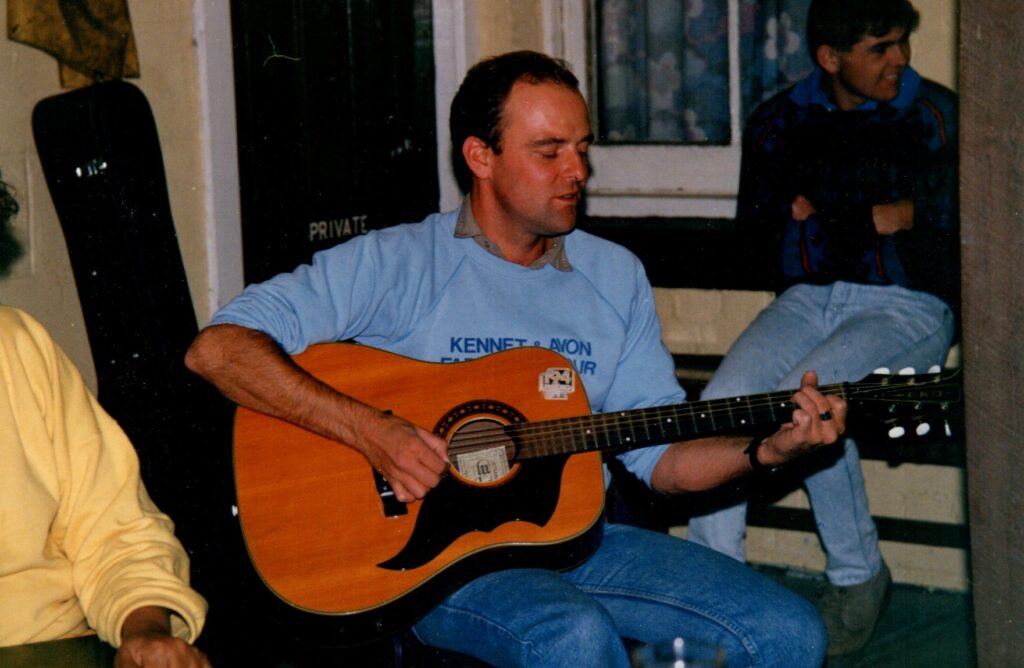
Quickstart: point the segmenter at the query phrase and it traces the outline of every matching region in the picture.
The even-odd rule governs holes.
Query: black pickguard
[[[469,485],[451,474],[425,497],[409,540],[399,553],[377,566],[392,570],[403,570],[416,568],[428,563],[461,536],[474,531],[488,532],[507,522],[523,521],[543,527],[550,519],[558,503],[562,472],[567,458],[560,456],[523,462],[516,473],[506,482],[490,486]]]

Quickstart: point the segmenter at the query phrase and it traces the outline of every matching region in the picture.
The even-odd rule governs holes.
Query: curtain
[[[598,131],[601,141],[616,143],[658,143],[725,144],[730,143],[728,0],[596,0],[598,77]],[[741,117],[744,121],[758,103],[809,73],[812,64],[805,47],[805,17],[810,0],[738,0],[740,29]]]
[[[652,142],[729,143],[728,28],[727,0],[597,0],[599,72],[598,81],[599,133],[604,141],[636,143]]]
[[[810,0],[739,0],[740,16],[740,40],[742,119],[746,119],[756,106],[777,92],[795,83],[809,74],[812,69],[812,61],[806,47],[806,17]]]

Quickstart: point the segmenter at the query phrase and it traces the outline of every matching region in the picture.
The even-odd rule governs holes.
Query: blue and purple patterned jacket
[[[936,295],[956,310],[959,296],[959,232],[957,158],[957,101],[954,92],[924,78],[908,67],[903,71],[898,98],[885,104],[870,100],[851,111],[840,111],[822,89],[823,70],[817,69],[806,79],[757,107],[745,129],[737,218],[738,228],[760,248],[775,249],[769,260],[779,290],[797,283],[825,284],[840,281],[885,285],[895,284]],[[914,228],[891,235],[878,235],[871,218],[871,206],[910,198],[914,204]],[[791,203],[799,193],[814,203],[817,213],[803,222],[792,220]]]

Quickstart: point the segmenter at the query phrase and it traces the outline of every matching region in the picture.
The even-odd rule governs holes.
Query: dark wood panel
[[[969,545],[968,529],[965,525],[878,516],[873,516],[881,540],[960,549],[967,549]],[[748,507],[748,525],[796,531],[815,532],[815,520],[810,510],[773,505],[753,504]]]
[[[590,217],[580,221],[580,228],[625,246],[642,260],[652,285],[663,288],[700,288],[722,290],[771,290],[770,273],[762,265],[763,254],[759,254],[744,240],[738,237],[733,219],[701,218],[628,218]]]
[[[430,0],[379,3],[372,0],[233,0],[232,9],[245,281],[258,281],[308,260],[312,253],[372,229],[418,219],[438,208],[438,190]]]
[[[1021,333],[1024,329],[1024,281],[1019,266],[1024,253],[1021,218],[1024,207],[1024,109],[1016,102],[1021,66],[1024,61],[1024,25],[1017,0],[981,0],[961,3],[961,165],[964,362],[965,372],[968,482],[977,642],[979,666],[1018,666],[1024,653],[1024,625],[1019,623],[1024,605],[1024,496],[1020,492],[1024,469],[1021,447],[1024,440],[1024,414],[1020,398],[1024,395],[1024,359]]]

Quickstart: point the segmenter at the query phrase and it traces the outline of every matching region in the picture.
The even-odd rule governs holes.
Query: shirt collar
[[[459,212],[455,228],[455,237],[460,238],[471,238],[479,245],[495,256],[504,259],[499,247],[484,234],[473,214],[469,194],[464,199]],[[553,238],[553,242],[549,249],[528,266],[532,269],[539,269],[549,264],[557,270],[565,272],[572,271],[572,267],[568,259],[565,249],[565,236],[561,235]]]

